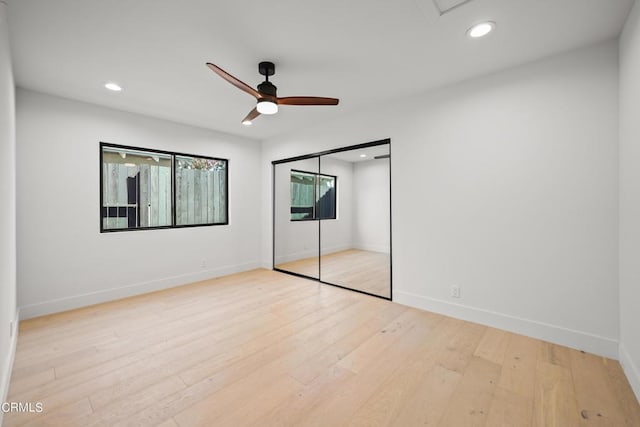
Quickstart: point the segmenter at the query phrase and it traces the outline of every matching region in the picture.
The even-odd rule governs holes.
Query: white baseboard
[[[361,243],[354,245],[354,248],[360,250],[374,252],[384,253],[389,254],[390,252],[390,246],[386,245],[364,244],[359,244]]]
[[[9,346],[9,351],[6,357],[2,364],[0,374],[0,404],[6,401],[9,389],[12,370],[16,351],[18,331],[19,315],[19,310],[16,310],[16,315],[12,325],[13,329]],[[0,426],[2,425],[3,419],[3,412],[0,410]]]
[[[276,265],[289,262],[308,258],[317,257],[318,253],[317,247],[316,249],[307,250],[289,254],[277,256],[275,260]],[[341,246],[325,247],[322,248],[322,255],[325,255],[350,249],[353,247],[350,245],[339,245]]]
[[[393,294],[393,301],[398,303],[464,320],[497,328],[543,340],[618,360],[618,344],[617,340],[559,326],[482,309],[396,290]]]
[[[272,260],[263,260],[260,264],[260,268],[265,268],[263,269],[271,270],[273,267],[272,263],[273,264]]]
[[[227,266],[155,280],[98,291],[24,306],[20,306],[20,319],[26,319],[101,303],[178,286],[222,276],[250,270],[260,267],[260,262],[256,261],[231,266]]]
[[[330,247],[323,247],[321,253],[323,255],[331,254],[337,252],[348,250],[352,248],[352,247],[351,243],[347,245],[341,245]]]
[[[275,258],[275,263],[276,265],[280,264],[299,260],[313,257],[317,257],[318,252],[317,248],[315,249],[307,250],[289,254],[277,256]]]
[[[627,350],[624,344],[620,343],[619,350],[619,359],[620,363],[629,382],[639,402],[640,402],[640,367],[636,365]]]

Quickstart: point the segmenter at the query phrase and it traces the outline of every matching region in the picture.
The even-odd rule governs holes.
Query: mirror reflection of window
[[[291,170],[291,220],[307,220],[315,218],[314,204],[315,196],[314,190],[315,174]]]
[[[317,208],[319,219],[336,219],[336,177],[324,175],[317,175],[317,182],[318,193],[317,202]]]
[[[290,212],[292,221],[327,219],[336,219],[336,191],[337,177],[328,175],[321,175],[309,172],[295,170],[291,170],[290,186],[291,200],[291,207]]]

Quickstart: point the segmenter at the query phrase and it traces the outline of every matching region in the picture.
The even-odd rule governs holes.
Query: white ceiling
[[[330,154],[329,157],[347,162],[354,163],[375,160],[375,156],[390,155],[390,147],[387,143],[383,145],[381,145],[340,152]],[[365,155],[365,157],[361,157],[361,155]]]
[[[618,36],[633,0],[473,0],[440,16],[433,0],[254,0],[232,1],[208,0],[9,0],[9,23],[16,82],[22,87],[252,138],[261,139],[339,117],[343,114],[389,99],[408,95],[552,54]],[[339,107],[282,107],[277,115],[259,117],[250,128],[239,123],[255,104],[254,98],[229,85],[204,65],[211,61],[254,87],[263,80],[256,68],[261,59],[276,62],[276,75],[272,78],[280,96],[305,95],[341,98]],[[464,33],[473,23],[485,20],[495,21],[498,29],[484,39],[470,40]],[[125,87],[122,93],[108,92],[102,84],[112,80]],[[439,5],[453,2],[438,0]]]

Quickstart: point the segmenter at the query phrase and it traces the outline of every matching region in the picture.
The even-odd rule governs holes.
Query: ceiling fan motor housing
[[[262,94],[267,96],[276,97],[276,90],[277,90],[276,86],[271,83],[272,82],[265,81],[257,86],[258,91]]]

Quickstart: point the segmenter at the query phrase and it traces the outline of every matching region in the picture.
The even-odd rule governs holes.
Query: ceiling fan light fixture
[[[480,38],[485,36],[495,29],[496,25],[495,22],[487,21],[474,25],[467,30],[467,35],[471,38]]]
[[[278,111],[278,105],[274,102],[270,100],[266,99],[259,99],[257,105],[257,111],[261,114],[269,115],[276,114]]]

